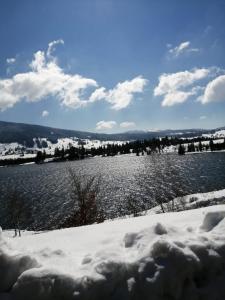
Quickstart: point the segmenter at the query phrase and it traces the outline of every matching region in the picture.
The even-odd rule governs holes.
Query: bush
[[[68,171],[70,183],[70,191],[71,197],[73,204],[72,212],[60,226],[64,228],[67,227],[71,227],[80,226],[103,222],[105,219],[104,211],[100,206],[98,202],[98,197],[101,190],[102,181],[100,176],[94,175],[87,175],[85,176],[77,172],[70,167],[69,166]]]

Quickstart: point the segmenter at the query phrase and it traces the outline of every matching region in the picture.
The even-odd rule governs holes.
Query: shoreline
[[[17,159],[9,159],[14,163],[6,164],[2,165],[1,162],[2,162],[7,159],[1,159],[1,156],[0,158],[0,168],[7,167],[20,166],[24,166],[34,164],[42,165],[50,163],[54,163],[72,161],[81,160],[90,158],[103,157],[102,155],[95,155],[97,156],[89,157],[85,157],[81,159],[72,160],[66,159],[49,158],[45,159],[48,160],[40,163],[36,163],[35,160],[30,161],[22,163],[21,162],[22,159],[20,159],[20,163],[18,162],[17,164]],[[205,151],[185,152],[184,156],[185,155],[190,155],[194,154],[217,153],[225,152],[224,148],[223,150]],[[117,157],[125,155],[129,155],[138,156],[134,153],[129,153],[131,154],[119,154],[111,156],[104,156],[104,158],[111,157]],[[174,154],[178,155],[178,153],[174,151],[175,152],[170,151],[172,152],[165,152],[157,153],[155,154],[164,155],[169,155]],[[144,154],[146,155],[139,155],[140,157],[143,156],[147,156],[156,155],[154,154],[148,155]],[[25,158],[23,159],[25,160],[27,159]]]

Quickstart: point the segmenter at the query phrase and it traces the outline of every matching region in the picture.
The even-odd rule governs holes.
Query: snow
[[[46,154],[50,155],[54,155],[56,147],[61,150],[62,148],[67,149],[72,146],[78,148],[82,145],[86,149],[96,148],[103,147],[107,147],[108,144],[122,145],[130,141],[105,141],[86,139],[79,139],[76,137],[69,137],[67,138],[59,138],[56,143],[52,143],[51,141],[46,138],[33,138],[34,146],[31,148],[27,148],[22,145],[17,143],[3,144],[0,143],[0,159],[17,159],[22,157],[24,158],[28,158],[36,156],[36,152],[41,150],[41,151],[45,150]],[[225,130],[221,130],[211,134],[203,134],[202,136],[213,140],[214,144],[223,143],[225,135]],[[166,153],[172,153],[177,152],[178,145],[174,146],[173,145],[164,147],[163,152]],[[210,140],[202,141],[202,145],[209,145]],[[46,145],[46,148],[38,148],[38,145]],[[186,143],[182,145],[184,145],[187,151],[188,144]],[[197,146],[199,145],[199,142],[195,142],[194,145]],[[180,132],[175,134],[181,134]]]
[[[36,157],[36,154],[30,154],[26,153],[22,156],[19,154],[12,154],[1,156],[0,155],[0,160],[5,160],[14,159],[12,160],[19,159],[34,158]]]
[[[211,138],[225,138],[225,130],[219,130],[214,133],[212,134],[202,134],[202,136],[208,138],[208,137]]]
[[[85,149],[97,148],[101,147],[106,146],[109,144],[121,145],[127,142],[125,141],[104,141],[96,140],[82,139],[78,139],[74,137],[70,137],[72,138],[66,138],[58,139],[56,144],[52,144],[51,142],[47,141],[49,147],[53,149],[57,148],[62,149],[62,148],[66,149],[70,146],[78,147],[82,147],[80,143],[82,143]]]
[[[17,148],[17,151],[22,151],[20,150],[24,147],[23,146],[17,143],[0,143],[0,155],[2,155],[3,156],[8,154],[9,153],[14,153],[16,150]]]
[[[77,148],[81,147],[81,143],[85,149],[97,148],[106,146],[109,144],[121,145],[126,143],[126,141],[105,141],[85,139],[79,139],[75,137],[71,137],[69,138],[63,138],[57,139],[57,143],[53,143],[46,138],[33,138],[34,146],[31,148],[27,148],[17,143],[4,144],[0,144],[0,160],[9,159],[16,159],[21,158],[21,153],[23,158],[28,158],[35,157],[37,151],[44,151],[45,149],[46,154],[54,155],[56,147],[61,150],[62,148],[67,149],[72,146]],[[38,141],[41,146],[43,141],[48,146],[45,148],[38,148]],[[30,151],[32,153],[26,153]]]
[[[203,193],[198,193],[186,195],[187,196],[178,197],[167,203],[163,204],[165,212],[166,211],[170,211],[172,210],[177,211],[190,209],[194,209],[199,207],[203,207],[218,204],[224,204],[225,202],[225,189],[214,191]],[[158,214],[162,212],[160,205],[158,205],[149,210],[143,212],[143,214]]]
[[[225,299],[225,205],[219,205],[174,213],[157,214],[119,220],[93,225],[39,233],[29,232],[23,232],[21,238],[12,238],[13,232],[9,231],[0,233],[0,299],[20,300],[29,299],[35,300],[86,299],[93,300],[106,299],[141,299],[166,300]]]

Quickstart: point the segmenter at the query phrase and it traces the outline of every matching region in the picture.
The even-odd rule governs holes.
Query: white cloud
[[[15,63],[16,59],[14,58],[7,58],[6,61],[8,64],[12,64]]]
[[[49,112],[46,110],[45,109],[42,113],[42,117],[46,117],[49,116]]]
[[[103,87],[99,87],[101,88],[97,88],[91,95],[90,98],[90,102],[95,102],[103,99],[107,96],[106,91],[107,90]]]
[[[118,124],[114,121],[99,121],[96,125],[96,129],[99,130],[111,129],[117,125]]]
[[[177,90],[177,89],[186,87],[192,84],[197,81],[206,77],[209,75],[210,71],[211,70],[203,68],[201,69],[195,69],[192,71],[184,71],[175,73],[165,74],[167,73],[163,74],[159,77],[159,82],[158,86],[154,89],[154,95],[157,96],[165,94],[171,91]]]
[[[18,73],[10,78],[0,79],[0,110],[4,110],[13,106],[18,102],[22,101],[32,102],[41,101],[47,97],[52,96],[59,100],[61,104],[67,107],[76,109],[98,100],[104,100],[110,103],[112,108],[118,110],[127,107],[133,99],[135,93],[142,92],[147,80],[139,76],[129,81],[125,81],[117,84],[115,88],[107,91],[104,87],[98,87],[98,83],[93,79],[84,77],[78,74],[71,74],[67,73],[59,66],[56,58],[52,57],[52,52],[57,44],[64,44],[63,40],[58,40],[49,43],[47,52],[41,51],[37,51],[34,55],[34,57],[29,66],[30,67],[30,71],[23,73]],[[90,88],[95,89],[90,95]]]
[[[208,83],[206,87],[203,95],[199,97],[199,101],[200,100],[202,104],[204,104],[212,102],[218,102],[225,101],[225,75],[220,75],[213,80]]]
[[[191,48],[190,45],[191,45],[190,41],[186,41],[184,42],[183,42],[177,46],[173,48],[172,47],[169,51],[169,55],[170,53],[173,57],[177,57],[184,53],[193,52],[197,52],[201,51],[197,48]]]
[[[191,71],[184,71],[175,73],[167,74],[163,74],[159,77],[159,81],[158,85],[154,88],[154,96],[164,96],[162,103],[162,106],[170,106],[181,103],[185,102],[190,96],[197,94],[201,87],[190,87],[196,82],[207,77],[210,73],[212,69],[201,68],[203,69],[195,69]],[[189,88],[189,90],[186,89]]]
[[[115,110],[119,110],[125,108],[130,104],[134,97],[134,94],[143,92],[144,88],[148,81],[141,76],[139,76],[129,81],[129,80],[117,84],[114,88],[107,91],[105,88],[100,88],[94,91],[91,96],[90,98],[91,102],[94,102],[100,100],[105,100],[111,104],[111,108]]]
[[[208,117],[207,116],[203,115],[201,117],[200,115],[200,120],[204,120]]]
[[[194,95],[194,93],[192,92],[174,91],[172,91],[168,93],[164,96],[164,98],[162,102],[162,106],[173,106],[173,105],[182,103],[186,101],[190,96]]]
[[[125,121],[125,122],[120,123],[120,127],[123,128],[128,128],[135,127],[136,126],[135,122],[129,122]]]
[[[51,57],[53,52],[54,52],[56,45],[61,44],[63,45],[64,43],[65,42],[61,39],[57,39],[59,40],[55,40],[51,42],[48,44],[47,55],[49,57]]]
[[[55,96],[64,105],[69,107],[76,108],[86,105],[87,99],[82,99],[82,95],[87,88],[97,86],[97,82],[95,80],[83,77],[77,74],[73,75],[65,73],[58,65],[56,60],[52,59],[48,59],[44,51],[38,51],[34,54],[34,58],[30,64],[30,71],[25,73],[19,73],[7,79],[0,79],[0,111],[10,107],[22,100],[29,102],[34,102],[39,101],[49,96]],[[55,42],[52,46],[50,42],[50,48],[57,44]]]

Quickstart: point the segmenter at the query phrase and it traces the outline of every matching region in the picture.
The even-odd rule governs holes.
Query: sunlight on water
[[[179,156],[174,154],[170,155],[140,156],[127,155],[104,158],[100,157],[79,161],[44,164],[45,165],[33,165],[9,167],[0,169],[0,187],[1,191],[0,196],[1,205],[0,218],[6,222],[3,226],[7,224],[7,217],[4,211],[8,193],[13,190],[20,194],[32,205],[34,212],[36,228],[46,228],[67,214],[71,207],[70,192],[68,181],[68,167],[70,166],[74,169],[85,174],[100,174],[102,178],[102,182],[103,190],[101,194],[101,200],[106,211],[108,217],[112,218],[126,213],[123,203],[125,198],[129,196],[139,199],[146,209],[154,205],[156,199],[161,199],[165,202],[177,196],[199,192],[206,192],[225,188],[225,153],[203,153],[201,154]]]

